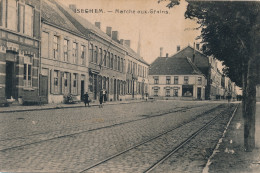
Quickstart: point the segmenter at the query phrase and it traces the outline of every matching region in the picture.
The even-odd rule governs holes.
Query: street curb
[[[60,106],[47,108],[31,109],[27,109],[21,110],[23,109],[17,110],[12,110],[0,111],[0,113],[11,113],[20,112],[35,111],[49,110],[58,109],[74,108],[86,107],[83,105],[78,105],[76,106],[64,106],[66,107]],[[156,101],[154,100],[152,101],[145,101],[129,102],[121,102],[108,104],[105,106],[112,105],[127,104],[136,103],[147,102],[151,102]],[[91,107],[95,107],[100,105],[98,104],[93,104],[95,105],[91,105]]]
[[[216,155],[214,154],[218,153],[218,150],[222,142],[224,137],[225,137],[227,131],[230,124],[237,112],[237,110],[240,105],[241,104],[238,104],[235,109],[233,113],[232,114],[231,118],[230,118],[228,123],[227,124],[223,133],[217,144],[208,160],[204,168],[203,169],[202,173],[208,173],[209,171],[209,166],[212,164],[211,159]]]

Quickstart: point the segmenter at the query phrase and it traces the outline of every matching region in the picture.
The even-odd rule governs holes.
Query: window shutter
[[[33,36],[37,38],[38,40],[40,37],[40,12],[38,10],[34,9],[34,13],[33,26]]]
[[[65,90],[64,83],[64,72],[60,72],[60,88],[61,92],[59,93],[64,94],[64,88]]]
[[[18,20],[18,32],[20,32],[24,33],[24,19],[25,15],[24,17],[25,13],[24,15],[25,11],[25,6],[22,4],[18,3],[18,17],[19,15]]]
[[[54,87],[53,74],[53,69],[51,69],[50,72],[50,93],[53,94],[54,93],[53,90],[54,92]]]

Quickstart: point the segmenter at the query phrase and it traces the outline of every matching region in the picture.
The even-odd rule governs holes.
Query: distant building
[[[209,57],[205,55],[200,51],[199,50],[199,46],[197,43],[196,48],[194,48],[189,45],[186,47],[182,49],[178,45],[177,48],[177,53],[173,56],[176,57],[189,58],[191,61],[202,73],[206,77],[207,83],[205,90],[205,99],[215,99],[223,97],[224,93],[224,89],[221,85],[222,75],[218,69],[216,59]]]
[[[164,99],[190,99],[188,100],[195,99],[205,99],[205,89],[207,82],[205,75],[193,64],[191,59],[185,56],[181,55],[177,53],[171,57],[158,57],[151,65],[149,73],[149,93],[150,97]]]
[[[0,96],[17,99],[21,97],[28,100],[36,100],[39,98],[38,95],[39,90],[38,86],[39,82],[38,78],[39,74],[40,59],[39,57],[40,35],[40,1],[30,0],[23,1],[9,0],[0,0]]]

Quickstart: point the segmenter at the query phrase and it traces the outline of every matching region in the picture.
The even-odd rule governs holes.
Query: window
[[[98,61],[98,48],[99,47],[95,46],[94,57],[94,62],[97,63]]]
[[[184,76],[184,84],[188,84],[189,83],[189,79],[188,76]]]
[[[72,88],[72,92],[73,94],[77,94],[77,74],[75,73],[73,73],[72,78],[73,84]]]
[[[179,80],[178,76],[174,76],[174,84],[178,84],[178,78]]]
[[[101,65],[103,65],[103,58],[102,60],[103,56],[103,52],[101,48],[100,47],[99,52],[100,56],[99,57],[98,63]]]
[[[79,61],[80,65],[84,65],[85,60],[84,62],[85,56],[85,46],[81,45],[80,52],[80,63]]]
[[[171,77],[170,76],[166,76],[166,84],[170,84],[171,82]]]
[[[68,77],[69,73],[65,72],[63,78],[64,76],[64,87],[66,88],[68,85]]]
[[[32,64],[24,64],[24,86],[27,87],[32,87]]]
[[[54,36],[53,39],[53,57],[54,59],[58,59],[58,36]]]
[[[94,51],[93,48],[93,44],[90,44],[89,49],[89,58],[92,63],[94,61],[93,54],[94,56],[93,51]]]
[[[111,69],[113,69],[113,54],[111,52]]]
[[[201,85],[202,83],[202,77],[198,77],[198,84]]]
[[[25,30],[24,26],[24,23],[25,19],[24,21],[25,16],[24,13],[25,15],[24,9],[25,11],[25,7],[20,5],[19,7],[18,5],[18,15],[19,17],[18,21],[19,19],[18,26],[19,24],[18,28],[18,32],[24,33],[24,28]],[[0,5],[1,6],[1,2]],[[1,15],[0,17],[1,19]],[[1,10],[1,7],[0,8]]]
[[[170,89],[166,89],[166,97],[170,97]]]
[[[25,13],[24,28],[25,28],[24,33],[27,35],[32,36],[33,34],[33,8],[31,6],[27,5],[25,5]],[[20,22],[22,22],[21,20]]]
[[[118,66],[117,70],[120,71],[120,64],[121,66],[120,61],[120,57],[118,57],[118,63],[117,68]]]
[[[104,58],[103,63],[104,61],[104,66],[107,66],[107,53],[105,49],[104,51]]]
[[[128,65],[127,72],[130,73],[130,61],[128,59]]]
[[[54,70],[53,78],[54,76],[53,80],[54,78],[54,92],[57,93],[58,93],[58,87],[59,89],[58,85],[59,87],[58,75],[58,71],[56,70]]]
[[[107,66],[108,67],[110,68],[111,66],[110,56],[110,52],[108,52],[107,58],[108,56],[107,61],[108,61]]]
[[[124,61],[121,57],[121,72],[123,72],[124,68]]]
[[[174,92],[174,96],[178,97],[178,89],[174,89],[173,92]]]
[[[7,28],[13,30],[13,31],[17,31],[17,1],[15,0],[9,0],[7,4]]]
[[[158,84],[159,82],[159,77],[154,77],[154,84]]]
[[[42,32],[42,36],[41,40],[42,38],[41,45],[41,56],[44,57],[48,58],[49,56],[49,34],[45,32]]]
[[[64,53],[64,61],[67,62],[68,60],[68,40],[64,39],[64,49],[63,47]]]
[[[73,46],[72,55],[72,63],[76,64],[77,60],[77,58],[78,52],[77,54],[78,50],[78,44],[75,42],[73,42]]]
[[[154,89],[154,96],[158,96],[158,89]]]
[[[118,56],[114,55],[114,70],[117,70],[117,65],[118,67],[117,61],[117,57]]]

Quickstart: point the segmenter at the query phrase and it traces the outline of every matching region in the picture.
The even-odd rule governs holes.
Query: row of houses
[[[228,77],[224,76],[218,69],[216,60],[203,54],[199,49],[199,44],[193,45],[193,47],[189,45],[181,50],[179,45],[177,48],[177,52],[169,57],[167,53],[165,57],[162,57],[163,48],[160,48],[160,55],[151,65],[149,75],[149,93],[151,97],[165,99],[203,99],[212,100],[219,99],[223,99],[230,95],[235,98],[237,94],[236,91],[236,87],[235,83],[231,81]]]
[[[74,12],[76,6],[72,5],[69,8],[53,0],[43,0],[39,1],[27,0],[0,0],[0,95],[9,98],[29,100],[33,101],[41,100],[42,102],[55,103],[63,102],[67,95],[72,95],[80,100],[85,91],[89,93],[90,99],[94,100],[98,99],[100,90],[106,90],[108,99],[113,100],[138,99],[144,97],[144,93],[148,92],[148,78],[149,64],[138,54],[131,49],[131,41],[120,39],[118,31],[113,31],[111,27],[107,27],[105,33],[100,29],[101,23],[97,22],[94,25]]]
[[[218,70],[216,60],[203,54],[199,49],[199,44],[192,46],[188,46],[181,49],[178,45],[176,54],[169,56],[163,56],[163,48],[161,48],[160,56],[150,65],[137,53],[131,49],[131,41],[127,40],[119,39],[119,32],[112,30],[112,27],[106,27],[105,33],[101,29],[101,23],[97,22],[93,25],[88,21],[75,13],[76,5],[71,5],[67,7],[53,0],[43,0],[39,1],[29,0],[0,0],[0,95],[9,98],[40,101],[48,103],[63,103],[67,95],[72,95],[80,100],[85,92],[89,93],[90,99],[94,100],[98,99],[100,90],[106,90],[108,101],[134,99],[142,99],[147,93],[151,98],[168,99],[211,99],[224,99],[228,95],[232,95],[233,99],[237,96],[235,83],[225,76]]]

